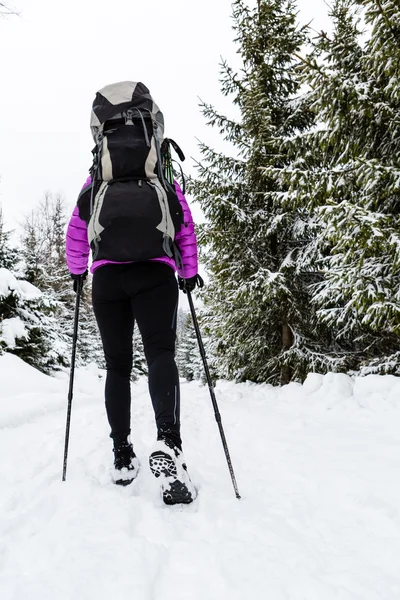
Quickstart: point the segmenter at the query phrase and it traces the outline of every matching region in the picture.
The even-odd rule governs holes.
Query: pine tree
[[[182,377],[189,381],[202,379],[203,371],[201,357],[199,352],[197,340],[191,316],[190,314],[185,313],[181,315],[182,323],[177,343],[176,358],[179,374]]]
[[[63,200],[59,195],[53,196],[47,192],[44,198],[25,218],[22,224],[23,231],[21,240],[22,250],[25,266],[25,274],[28,280],[33,284],[44,290],[52,290],[57,293],[65,294],[67,288],[65,284],[68,278],[68,273],[65,263],[65,234],[66,220]]]
[[[364,63],[369,84],[367,97],[363,108],[365,129],[359,132],[365,145],[357,165],[357,178],[364,195],[363,202],[369,213],[373,213],[380,227],[380,240],[377,232],[373,232],[378,256],[370,257],[372,236],[367,241],[366,255],[363,259],[363,269],[369,290],[373,285],[373,294],[369,291],[358,298],[359,316],[363,327],[367,329],[370,337],[374,338],[373,346],[367,346],[362,366],[364,372],[400,373],[400,267],[400,66],[400,12],[398,2],[391,0],[370,0],[362,3],[366,10],[365,14],[366,22],[372,29],[371,37],[366,46]]]
[[[54,334],[56,321],[52,318],[52,312],[55,308],[48,296],[32,285],[23,277],[18,249],[12,245],[11,238],[12,232],[6,231],[2,211],[0,209],[0,352],[5,351],[14,353],[30,364],[48,373],[56,365],[63,364],[63,357],[57,352],[57,341]]]
[[[2,350],[9,351],[16,354],[31,364],[35,363],[35,359],[47,350],[45,341],[41,335],[41,324],[39,310],[41,293],[28,282],[19,280],[6,268],[0,267],[0,345]]]
[[[299,248],[309,236],[309,216],[305,211],[285,206],[286,188],[278,185],[266,169],[285,165],[288,160],[282,150],[282,140],[310,127],[314,118],[307,103],[302,101],[297,70],[299,53],[305,38],[304,30],[297,26],[295,3],[291,0],[259,0],[257,9],[250,9],[243,0],[233,2],[234,27],[244,68],[236,74],[225,61],[222,65],[222,94],[231,97],[241,116],[237,120],[221,115],[211,105],[203,104],[203,110],[209,125],[218,127],[225,140],[234,148],[235,156],[219,153],[203,144],[201,148],[203,159],[199,167],[199,177],[192,187],[208,221],[200,231],[199,239],[203,248],[202,258],[209,270],[210,283],[204,295],[208,328],[215,340],[214,347],[219,354],[223,376],[240,380],[267,381],[275,383],[304,378],[309,369],[325,369],[323,332],[317,327],[308,292],[308,264],[299,264],[297,257]]]
[[[334,30],[331,38],[324,33],[318,38],[310,55],[304,59],[304,80],[310,88],[309,100],[315,112],[318,126],[306,136],[296,136],[285,145],[292,153],[292,161],[280,181],[288,185],[293,206],[305,207],[314,217],[316,235],[306,250],[323,276],[314,289],[319,319],[329,327],[336,342],[347,369],[363,367],[364,374],[371,367],[377,372],[399,372],[398,354],[400,327],[399,225],[400,191],[400,129],[399,125],[400,91],[399,67],[400,55],[398,40],[400,17],[397,2],[336,0],[332,12]],[[367,40],[363,40],[358,4],[365,8],[365,16],[371,32]]]
[[[16,248],[11,245],[11,239],[12,231],[6,231],[5,228],[3,215],[3,211],[0,207],[0,268],[10,269],[14,267],[17,263],[18,259],[18,252]]]
[[[51,311],[56,318],[54,335],[59,340],[58,344],[59,350],[63,355],[63,364],[70,364],[75,304],[76,297],[73,288],[73,284],[66,264],[65,253],[65,234],[67,223],[65,202],[61,196],[47,193],[44,198],[25,220],[23,224],[22,253],[25,264],[24,273],[28,280],[35,285],[47,296],[52,307]],[[81,299],[76,362],[78,366],[94,362],[100,366],[104,366],[104,361],[101,342],[91,305],[91,282],[90,277],[85,282]]]
[[[133,336],[133,363],[131,377],[131,381],[137,381],[139,377],[143,376],[147,376],[148,372],[147,363],[145,358],[143,344],[142,340],[141,335],[137,326],[135,326]]]
[[[0,267],[0,351],[12,352],[33,366],[47,373],[60,366],[66,366],[63,355],[60,351],[60,343],[56,333],[56,320],[54,316],[55,307],[47,295],[40,292],[40,290],[27,281],[21,278],[18,271],[18,263],[11,265],[9,257],[13,254],[13,250],[8,251],[3,242],[1,242],[2,256],[8,256],[7,263],[10,268]]]
[[[84,284],[81,297],[77,349],[77,365],[86,365],[93,362],[101,369],[105,369],[105,362],[102,344],[96,321],[93,312],[91,298],[91,287],[92,279],[90,275]],[[74,312],[74,308],[68,306],[65,315],[65,326],[69,332],[69,336],[72,336],[72,331]],[[69,277],[69,285],[72,292],[73,289],[72,280]],[[70,337],[69,346],[72,342],[72,337]],[[74,301],[76,300],[75,293],[73,293]]]

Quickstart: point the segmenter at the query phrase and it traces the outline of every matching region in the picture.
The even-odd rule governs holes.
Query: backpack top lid
[[[143,83],[139,82],[124,81],[108,85],[98,91],[92,106],[91,119],[90,125],[94,141],[97,145],[99,133],[102,133],[105,122],[108,120],[121,117],[123,112],[129,109],[138,109],[145,118],[151,114],[152,118],[158,122],[158,137],[162,141],[164,133],[164,120],[163,115],[154,101],[148,89]]]

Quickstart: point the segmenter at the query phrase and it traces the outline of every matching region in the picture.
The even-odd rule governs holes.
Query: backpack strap
[[[182,181],[182,192],[184,196],[186,192],[186,185],[185,176],[183,172],[182,165],[177,161],[172,158],[171,153],[171,147],[174,149],[178,156],[181,161],[185,161],[185,156],[180,148],[176,142],[170,138],[164,138],[163,142],[161,146],[161,152],[163,159],[164,170],[167,178],[169,182],[173,185],[174,183],[174,164],[178,166],[181,175]]]
[[[133,110],[136,110],[138,113],[142,122],[146,144],[150,149],[151,145],[148,135],[147,129],[144,118],[142,112],[139,108],[135,107],[132,108],[134,109],[129,109],[124,113],[123,114],[125,118],[125,124],[128,125],[133,125]]]
[[[94,197],[94,191],[96,182],[98,179],[101,161],[101,155],[102,141],[104,136],[102,132],[99,132],[97,136],[96,147],[92,150],[93,156],[93,162],[92,166],[90,170],[90,174],[92,178],[92,186],[90,200],[90,217],[93,213]]]
[[[180,160],[183,162],[185,161],[185,156],[182,151],[178,144],[173,140],[170,138],[166,138],[167,142],[171,145],[177,154]]]
[[[183,162],[185,160],[185,156],[181,149],[175,141],[170,138],[164,138],[161,147],[161,152],[163,159],[164,168],[168,180],[173,186],[174,180],[174,174],[173,163],[177,165],[180,171],[181,176],[182,180],[182,191],[184,195],[186,191],[186,184],[184,175],[183,170],[181,164],[176,161],[172,159],[171,152],[171,146],[175,151],[178,155],[179,159]]]
[[[172,247],[173,257],[177,267],[181,272],[183,274],[183,278],[185,278],[184,271],[184,266],[182,256],[180,251],[175,241],[172,243]]]

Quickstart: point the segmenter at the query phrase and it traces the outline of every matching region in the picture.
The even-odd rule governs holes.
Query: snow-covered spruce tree
[[[183,311],[178,316],[178,323],[181,320],[178,330],[176,352],[176,360],[180,376],[185,378],[189,381],[195,380],[199,380],[203,385],[207,384],[207,380],[191,314]],[[214,386],[219,376],[218,363],[218,359],[213,352],[211,340],[203,324],[205,317],[203,309],[196,311],[197,317],[201,331],[201,335],[211,379]]]
[[[178,307],[177,315],[176,332],[176,348],[177,348],[179,344],[179,340],[182,338],[185,327],[186,319],[188,314],[186,310],[181,307]]]
[[[0,346],[2,351],[8,351],[17,355],[30,364],[37,366],[41,356],[47,352],[46,342],[42,334],[40,305],[41,297],[40,291],[25,280],[18,280],[14,274],[8,269],[0,266]]]
[[[51,290],[60,295],[63,301],[71,298],[68,273],[65,262],[65,229],[66,225],[65,204],[62,198],[58,195],[54,196],[47,192],[45,196],[23,221],[22,226],[22,235],[21,244],[25,267],[25,275],[30,282],[43,290]]]
[[[135,326],[133,336],[133,363],[131,377],[131,381],[137,381],[140,376],[145,375],[145,377],[148,373],[147,363],[145,358],[143,344],[140,332],[136,323]]]
[[[359,302],[362,326],[369,330],[369,337],[375,337],[373,347],[366,347],[365,357],[361,364],[363,373],[374,372],[400,374],[400,164],[400,8],[397,0],[370,0],[362,3],[366,10],[365,16],[368,26],[372,27],[372,34],[365,51],[365,68],[369,79],[368,100],[363,112],[366,116],[372,112],[373,118],[365,132],[366,143],[371,146],[368,152],[364,147],[364,155],[360,157],[357,167],[358,182],[365,196],[364,202],[367,210],[374,213],[386,243],[378,242],[379,255],[372,258],[367,254],[364,259],[368,269],[365,274],[369,287],[371,280],[374,286],[372,296],[366,292]]]
[[[93,362],[100,368],[105,368],[105,360],[100,336],[93,311],[91,297],[92,295],[91,290],[92,278],[90,274],[84,284],[81,299],[78,336],[77,355],[77,364],[84,365]],[[73,309],[68,306],[65,318],[69,335],[72,336],[73,320],[74,317],[75,303]],[[73,291],[73,285],[72,281],[69,277],[69,285]],[[73,293],[74,304],[76,300],[75,292]]]
[[[12,246],[11,241],[12,231],[6,231],[5,228],[2,208],[0,206],[0,267],[10,270],[16,266],[18,262],[18,250]]]
[[[282,139],[310,128],[313,117],[307,104],[301,100],[297,71],[299,53],[305,38],[304,30],[298,27],[294,0],[260,0],[256,9],[249,8],[244,0],[236,0],[233,4],[234,29],[243,67],[237,74],[224,61],[221,79],[222,93],[230,97],[241,114],[237,120],[221,115],[211,106],[203,103],[203,111],[210,126],[217,126],[225,140],[233,146],[234,156],[219,153],[205,145],[200,145],[203,158],[199,168],[199,177],[193,184],[193,191],[207,219],[207,223],[199,232],[203,260],[209,270],[210,282],[204,294],[208,330],[213,341],[213,350],[219,353],[223,377],[260,382],[285,383],[292,379],[302,380],[309,370],[327,370],[324,351],[327,342],[316,324],[308,292],[308,265],[298,265],[297,250],[310,235],[308,215],[302,208],[291,209],[284,205],[285,189],[262,170],[268,167],[280,167],[286,164],[286,155],[281,151]]]
[[[318,261],[325,277],[316,285],[314,298],[320,320],[328,326],[341,349],[347,368],[378,372],[400,373],[398,348],[400,343],[400,211],[400,48],[398,43],[400,30],[400,12],[397,2],[337,0],[332,11],[334,30],[331,38],[324,33],[314,43],[314,51],[304,61],[304,80],[311,90],[309,99],[317,116],[318,126],[311,134],[289,140],[294,159],[281,180],[290,187],[293,206],[305,206],[314,214],[318,233],[307,252],[312,253],[317,249],[323,259]],[[361,32],[358,4],[363,7],[370,33],[366,41]]]
[[[65,261],[65,232],[67,224],[65,201],[58,195],[46,194],[44,198],[25,220],[23,224],[23,236],[21,242],[25,265],[24,274],[30,282],[39,288],[48,299],[52,307],[51,314],[56,320],[54,334],[57,338],[59,350],[63,357],[63,364],[69,365],[70,361],[75,303],[76,296],[73,290],[73,284]],[[85,282],[80,310],[77,356],[77,364],[82,365],[93,361],[103,367],[103,359],[101,343],[90,302],[91,293],[90,278]]]
[[[56,366],[62,363],[63,358],[58,351],[58,341],[54,331],[55,322],[51,315],[54,308],[47,297],[37,288],[21,277],[17,250],[10,245],[10,233],[5,231],[1,214],[0,225],[0,351],[7,351],[15,354],[33,366],[47,373]]]
[[[201,357],[195,332],[191,316],[189,313],[185,313],[183,319],[183,323],[180,328],[180,332],[177,341],[176,360],[180,376],[184,378],[188,381],[197,380],[201,379],[203,374],[203,367]]]

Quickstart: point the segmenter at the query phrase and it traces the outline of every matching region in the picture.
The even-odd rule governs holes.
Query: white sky
[[[198,105],[198,97],[229,111],[229,101],[221,96],[218,79],[220,56],[227,58],[234,67],[238,62],[234,47],[231,14],[231,0],[202,0],[196,3],[185,0],[154,0],[150,3],[136,0],[12,0],[13,6],[21,12],[20,16],[0,20],[0,196],[7,228],[15,227],[43,196],[45,191],[62,192],[72,209],[91,164],[92,140],[89,127],[91,105],[97,90],[107,84],[122,80],[144,81],[164,114],[167,134],[179,143],[187,157],[184,168],[189,173],[194,171],[192,157],[199,157],[196,138],[213,143],[218,143],[218,134],[206,126]],[[327,7],[324,0],[299,0],[301,22],[314,20],[314,28],[328,28]],[[191,204],[194,214],[200,215],[199,209]]]

